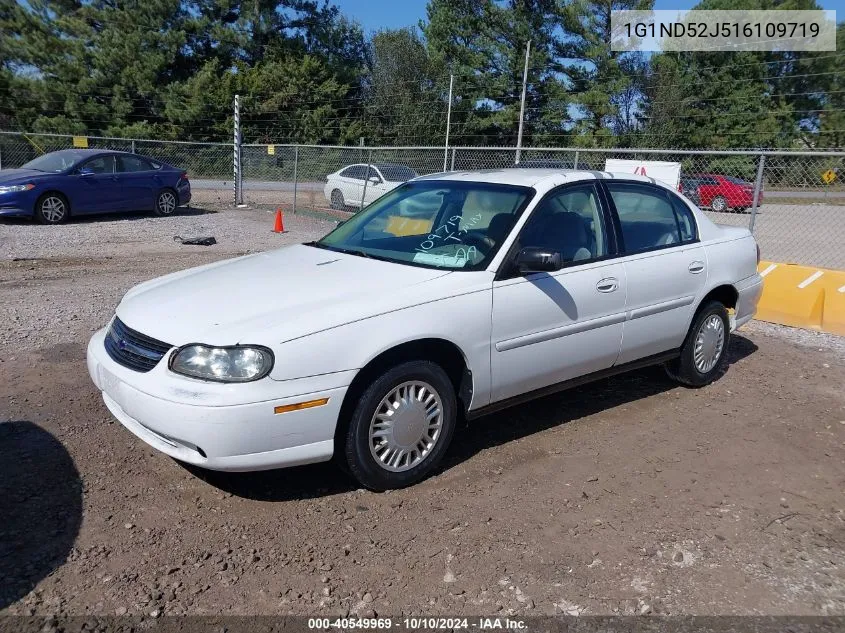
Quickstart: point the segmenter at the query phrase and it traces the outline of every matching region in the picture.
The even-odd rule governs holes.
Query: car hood
[[[453,273],[446,271],[390,263],[298,244],[272,251],[237,258],[175,273],[136,286],[126,294],[117,309],[117,314],[126,325],[144,334],[176,346],[197,342],[213,345],[232,345],[242,343],[280,343],[407,305],[418,286]],[[282,332],[282,340],[266,341],[254,337],[271,328]]]
[[[36,170],[24,169],[4,169],[0,171],[0,184],[6,185],[11,184],[22,184],[47,177],[57,175]]]

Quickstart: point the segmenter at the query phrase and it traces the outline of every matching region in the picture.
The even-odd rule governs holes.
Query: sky
[[[383,28],[399,28],[407,26],[416,26],[420,20],[426,17],[427,0],[333,0],[343,13],[349,17],[357,20],[368,34]],[[654,8],[658,10],[689,9],[698,4],[698,0],[656,0]],[[845,0],[817,0],[818,4],[824,9],[837,11],[837,21],[845,21]]]

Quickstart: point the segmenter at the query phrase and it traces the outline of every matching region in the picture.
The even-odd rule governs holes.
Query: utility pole
[[[524,113],[525,107],[526,95],[528,71],[529,58],[530,54],[531,40],[529,40],[526,47],[526,52],[523,79],[519,124],[515,164],[519,164],[520,160],[523,132]]]
[[[233,152],[233,204],[238,205],[241,200],[239,187],[240,181],[240,144],[241,140],[240,133],[240,104],[239,95],[236,94],[234,98],[234,119]]]
[[[443,171],[447,171],[448,158],[449,140],[450,126],[452,102],[453,86],[454,75],[450,74],[449,94],[448,101],[447,117],[445,138],[444,161]]]

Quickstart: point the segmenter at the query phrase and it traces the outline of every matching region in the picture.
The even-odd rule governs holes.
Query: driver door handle
[[[602,279],[597,283],[596,288],[599,292],[605,293],[609,293],[617,290],[618,286],[618,279],[612,277]]]
[[[694,274],[698,274],[704,270],[705,266],[704,262],[696,260],[690,263],[688,267],[689,272]]]

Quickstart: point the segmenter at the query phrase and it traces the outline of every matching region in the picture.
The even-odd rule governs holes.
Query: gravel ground
[[[272,214],[260,209],[203,213],[195,211],[171,218],[100,219],[55,227],[0,223],[0,460],[0,612],[11,614],[445,614],[845,614],[845,357],[841,338],[753,322],[732,338],[729,369],[717,383],[698,391],[676,387],[657,368],[615,377],[477,420],[459,433],[442,472],[413,488],[379,495],[361,490],[329,464],[254,474],[206,473],[182,466],[139,442],[110,416],[87,376],[83,357],[89,334],[107,321],[121,295],[134,284],[166,272],[322,235],[333,223],[286,216],[287,234],[272,234]],[[214,235],[220,243],[210,247],[176,245],[173,236]]]

